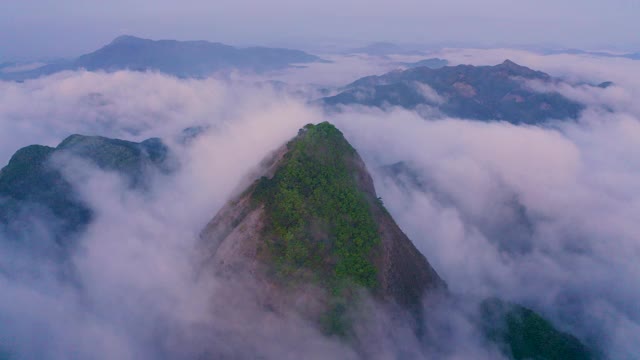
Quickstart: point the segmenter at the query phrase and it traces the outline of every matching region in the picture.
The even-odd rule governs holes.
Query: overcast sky
[[[149,38],[202,39],[239,45],[252,44],[306,47],[336,43],[348,45],[374,41],[390,41],[411,43],[481,45],[532,44],[590,48],[611,48],[640,49],[639,0],[450,0],[444,1],[422,0],[325,0],[321,1],[289,0],[172,0],[0,0],[0,61],[19,58],[75,56],[95,49],[121,34],[130,34]]]

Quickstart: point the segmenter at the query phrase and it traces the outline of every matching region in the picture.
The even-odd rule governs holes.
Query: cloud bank
[[[588,113],[576,123],[555,124],[552,128],[528,127],[454,119],[426,121],[416,114],[400,110],[384,113],[376,111],[342,115],[337,123],[375,171],[376,187],[393,216],[448,283],[455,293],[481,297],[496,296],[529,306],[546,315],[557,325],[604,349],[613,358],[627,358],[640,350],[631,338],[640,332],[640,289],[632,284],[640,274],[636,264],[640,248],[640,186],[640,163],[637,156],[640,142],[640,121],[626,114],[610,113]],[[384,166],[406,163],[406,171],[390,173]]]
[[[311,325],[291,314],[270,314],[253,301],[250,280],[231,283],[193,270],[198,258],[196,243],[199,231],[234,193],[241,189],[262,158],[290,138],[307,122],[333,121],[365,159],[380,195],[392,215],[447,283],[456,297],[474,299],[496,296],[528,306],[550,318],[556,326],[603,350],[610,358],[629,358],[640,351],[635,340],[640,332],[640,268],[636,265],[640,250],[640,111],[632,100],[640,89],[640,80],[631,75],[636,65],[627,61],[563,56],[544,57],[517,51],[450,50],[448,60],[500,63],[506,57],[575,80],[574,84],[552,89],[590,105],[578,121],[535,127],[457,119],[425,120],[423,116],[404,110],[349,109],[328,119],[302,99],[248,81],[181,80],[154,73],[64,73],[19,84],[0,82],[0,158],[4,164],[19,147],[34,143],[55,145],[72,132],[137,140],[158,136],[170,146],[181,167],[173,174],[155,176],[147,193],[128,189],[119,177],[70,158],[62,170],[97,215],[65,266],[34,258],[30,248],[9,239],[0,239],[0,337],[3,350],[22,358],[144,358],[251,357],[257,353],[266,358],[357,358],[363,356],[338,340],[325,338]],[[412,335],[406,324],[380,311],[374,325],[363,323],[361,332],[381,341],[368,345],[380,359],[403,350],[415,358],[497,358],[497,350],[481,342],[472,321],[475,315],[467,304],[441,304],[441,311],[431,311],[427,322],[434,333],[451,335],[419,340]],[[185,146],[178,139],[183,129],[196,126],[209,129]],[[580,81],[598,82],[612,79],[616,85],[603,90],[579,86]],[[49,223],[43,218],[41,236],[32,242],[44,243]]]

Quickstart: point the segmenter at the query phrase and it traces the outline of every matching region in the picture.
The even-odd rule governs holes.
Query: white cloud
[[[640,250],[640,185],[640,164],[637,159],[640,122],[631,116],[612,113],[589,113],[577,123],[556,124],[556,129],[451,119],[426,122],[416,114],[401,110],[391,112],[371,111],[341,115],[337,121],[372,169],[402,161],[409,165],[422,185],[422,189],[406,177],[399,182],[379,171],[373,172],[378,192],[401,226],[456,293],[480,296],[498,296],[531,306],[552,318],[562,328],[572,330],[584,339],[596,338],[614,357],[624,357],[639,350],[624,338],[640,324],[640,314],[634,304],[640,302],[640,288],[631,285],[640,273],[635,263]],[[606,315],[597,311],[603,307],[607,309]]]
[[[71,133],[93,134],[137,140],[159,135],[171,145],[182,166],[176,174],[156,176],[148,194],[127,190],[115,176],[72,161],[65,162],[82,195],[96,212],[96,218],[83,237],[83,245],[72,260],[81,288],[59,283],[51,263],[34,263],[11,246],[3,245],[0,266],[21,270],[16,278],[0,277],[0,288],[8,301],[0,301],[0,318],[12,327],[0,329],[0,335],[13,335],[11,346],[26,357],[68,358],[69,353],[121,358],[194,357],[207,352],[239,357],[259,351],[277,359],[295,354],[355,357],[343,344],[321,336],[313,327],[290,314],[280,317],[259,310],[246,287],[207,277],[195,279],[191,271],[194,242],[199,231],[233,193],[247,183],[247,176],[267,153],[288,139],[304,124],[324,120],[319,111],[292,97],[248,81],[180,80],[159,74],[120,72],[112,74],[78,72],[61,74],[20,84],[0,82],[0,158],[4,163],[17,148],[34,143],[54,145]],[[606,89],[560,84],[540,91],[557,91],[590,105],[578,122],[549,124],[546,128],[454,119],[427,121],[410,111],[349,108],[327,119],[337,124],[364,158],[373,174],[377,190],[395,219],[457,295],[479,298],[495,295],[530,306],[591,344],[599,345],[613,358],[629,357],[640,351],[636,342],[640,321],[637,257],[640,253],[640,134],[639,109],[633,100],[640,91],[637,65],[629,61],[558,55],[547,57],[514,50],[447,50],[444,57],[455,62],[498,63],[506,58],[580,82],[612,80],[617,84]],[[384,329],[405,334],[404,324],[381,318],[377,328],[385,336],[380,355],[402,346],[419,354],[438,354],[446,358],[467,358],[478,351],[492,359],[496,350],[483,348],[465,310],[445,308],[436,323],[454,330],[451,342],[437,349],[415,343],[410,336],[392,337]],[[176,133],[198,124],[211,129],[185,147],[175,144]],[[378,167],[404,161],[415,173],[393,180]],[[330,69],[308,69],[299,85],[324,78]],[[343,70],[356,77],[358,60]],[[336,85],[342,75],[328,81]]]

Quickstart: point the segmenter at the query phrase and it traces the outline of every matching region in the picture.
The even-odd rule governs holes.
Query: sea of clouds
[[[59,264],[37,257],[11,239],[0,239],[0,351],[20,358],[85,359],[195,358],[202,357],[250,358],[259,353],[263,358],[356,358],[363,355],[337,339],[325,338],[315,327],[292,314],[270,314],[253,301],[250,282],[230,283],[197,268],[199,232],[221,207],[250,180],[262,158],[295,135],[303,125],[327,120],[338,126],[364,159],[387,209],[456,295],[466,299],[500,298],[528,306],[612,358],[631,358],[640,351],[637,339],[640,334],[640,150],[640,108],[634,100],[640,92],[640,62],[624,59],[568,55],[543,56],[519,50],[448,49],[435,54],[456,63],[497,64],[506,58],[568,80],[568,84],[529,84],[539,91],[556,91],[589,105],[578,121],[551,121],[542,126],[517,126],[502,122],[482,122],[471,119],[431,119],[403,109],[348,108],[338,114],[327,115],[303,92],[276,88],[258,78],[186,80],[155,73],[118,72],[114,73],[66,72],[22,83],[0,82],[0,162],[6,164],[17,149],[30,144],[56,145],[70,134],[97,135],[137,141],[160,136],[180,165],[174,174],[155,174],[148,192],[133,191],[117,176],[71,158],[63,164],[62,171],[96,215],[65,265],[75,276],[72,282],[59,276]],[[370,357],[498,358],[497,349],[484,343],[473,323],[474,313],[463,304],[443,304],[428,317],[435,336],[425,343],[415,339],[406,324],[387,317],[382,309],[376,327],[360,330],[372,338]],[[326,74],[339,74],[345,84],[368,72],[384,72],[393,66],[377,58],[333,58],[334,63],[274,75],[274,80],[332,89],[339,80]],[[207,130],[186,145],[180,139],[180,133],[191,126]],[[47,222],[44,218],[34,243],[47,241]],[[583,85],[613,80],[614,85],[604,89]],[[402,163],[400,174],[388,169]]]

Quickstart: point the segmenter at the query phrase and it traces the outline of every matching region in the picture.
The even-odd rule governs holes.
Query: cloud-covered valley
[[[312,100],[276,89],[263,82],[233,79],[184,80],[156,73],[117,72],[113,73],[66,72],[22,83],[0,82],[0,161],[5,165],[17,149],[31,144],[56,145],[71,134],[97,135],[136,141],[158,136],[168,145],[178,170],[169,174],[153,173],[148,191],[131,190],[120,176],[74,158],[60,159],[58,167],[96,214],[63,267],[44,258],[34,258],[29,247],[43,241],[52,225],[47,218],[32,223],[42,227],[30,241],[0,240],[0,351],[21,358],[86,358],[111,359],[224,357],[245,359],[257,353],[266,358],[366,358],[338,339],[324,337],[315,327],[292,314],[274,315],[254,303],[250,280],[230,281],[199,271],[198,234],[219,209],[257,176],[261,160],[292,137],[306,124],[328,120],[335,124],[363,157],[387,210],[449,286],[453,295],[474,299],[497,297],[530,307],[611,358],[633,358],[640,350],[636,340],[640,334],[640,266],[640,109],[634,100],[640,93],[640,65],[632,60],[563,55],[542,56],[522,51],[451,49],[437,54],[454,63],[497,64],[506,58],[572,81],[553,88],[538,87],[536,91],[556,91],[588,106],[577,121],[555,120],[540,127],[448,118],[433,120],[407,110],[348,107],[338,114],[326,115]],[[497,350],[479,340],[472,310],[463,304],[445,304],[431,316],[435,332],[442,321],[450,334],[424,343],[414,339],[404,323],[388,318],[381,309],[378,323],[361,331],[384,334],[384,344],[371,343],[379,358],[398,356],[400,348],[414,358],[497,358]],[[300,84],[316,84],[333,65],[344,78],[361,76],[362,68],[351,61],[318,64],[320,74],[298,69],[273,78]],[[203,129],[201,134],[184,142],[184,129]],[[580,84],[614,81],[608,88],[586,87]],[[371,72],[388,68],[371,59]]]

